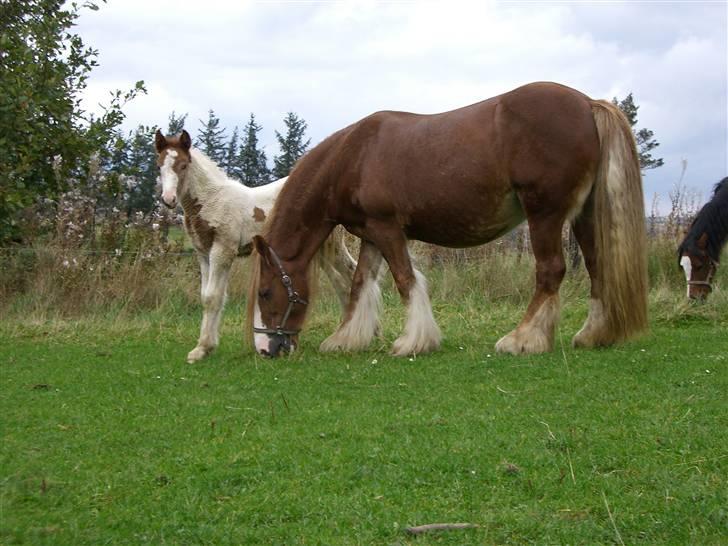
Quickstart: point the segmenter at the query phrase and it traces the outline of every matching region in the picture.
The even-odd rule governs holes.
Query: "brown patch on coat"
[[[257,222],[264,222],[266,218],[266,214],[265,214],[264,210],[258,207],[254,207],[253,212],[253,219]]]
[[[207,252],[211,249],[215,236],[215,228],[211,226],[200,214],[202,206],[197,199],[193,198],[187,194],[183,194],[181,203],[184,213],[184,220],[185,228],[193,242],[194,246],[200,251]]]

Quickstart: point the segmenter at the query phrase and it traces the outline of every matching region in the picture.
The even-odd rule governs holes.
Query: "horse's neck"
[[[223,171],[210,159],[196,149],[192,149],[191,154],[191,161],[188,168],[189,170],[182,192],[188,194],[195,199],[205,202],[221,191],[225,186],[229,186],[231,181]],[[244,187],[241,183],[241,191],[245,191]]]
[[[334,224],[327,220],[323,211],[324,203],[320,203],[317,198],[321,193],[314,191],[310,191],[297,195],[293,192],[284,192],[279,198],[274,210],[274,216],[270,223],[267,238],[268,242],[281,257],[287,260],[295,260],[305,265],[309,263],[333,229]]]

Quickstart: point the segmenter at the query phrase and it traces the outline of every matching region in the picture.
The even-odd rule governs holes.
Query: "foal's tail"
[[[639,158],[634,138],[629,123],[619,109],[608,101],[592,101],[592,110],[600,141],[601,156],[593,191],[596,254],[602,301],[610,339],[604,342],[618,342],[631,337],[647,329],[647,294],[648,290],[645,215]]]

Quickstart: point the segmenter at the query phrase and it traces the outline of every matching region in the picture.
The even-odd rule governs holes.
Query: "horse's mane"
[[[219,165],[202,151],[194,147],[190,149],[191,160],[190,167],[196,171],[198,175],[202,175],[204,179],[211,182],[215,185],[241,184],[239,182],[231,179]]]
[[[710,258],[718,262],[723,244],[728,236],[728,176],[715,185],[711,200],[702,207],[693,221],[685,238],[678,249],[678,260],[685,253],[696,253],[698,240],[703,234],[707,234],[706,250]]]

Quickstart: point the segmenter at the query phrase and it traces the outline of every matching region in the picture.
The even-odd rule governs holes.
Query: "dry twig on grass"
[[[429,524],[405,528],[407,532],[414,535],[417,535],[433,531],[456,530],[478,528],[480,525],[469,523],[436,523],[432,524]]]

